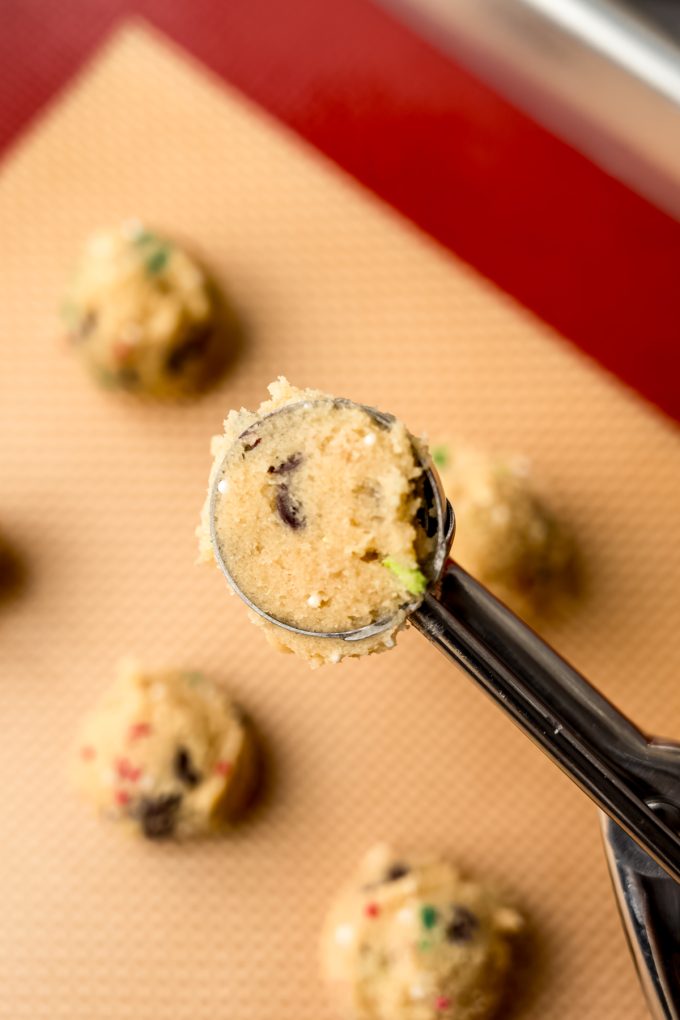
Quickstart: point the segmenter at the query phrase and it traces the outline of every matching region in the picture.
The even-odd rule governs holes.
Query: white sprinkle
[[[348,945],[354,940],[354,930],[352,924],[340,924],[335,930],[334,934],[336,943],[340,945]]]
[[[302,405],[304,409],[310,409],[313,407],[313,403],[309,401],[305,401]]]
[[[414,917],[414,913],[412,909],[408,907],[404,907],[399,910],[395,916],[397,921],[401,924],[410,924]]]
[[[421,984],[416,982],[409,987],[409,992],[411,999],[417,1000],[425,998],[428,994],[428,990]]]
[[[121,233],[126,239],[134,241],[137,238],[144,232],[145,228],[143,223],[137,218],[130,218],[122,221],[120,228]]]
[[[312,608],[320,608],[322,600],[320,594],[314,591],[307,599],[307,604]]]
[[[363,444],[370,447],[376,443],[376,435],[373,433],[367,433],[363,438]]]
[[[154,781],[152,777],[148,774],[143,774],[139,781],[139,787],[142,792],[151,792],[154,787]]]
[[[336,663],[340,661],[341,655],[339,651],[333,651],[329,656],[329,662]]]
[[[218,484],[217,488],[220,493],[224,494],[228,491],[229,487],[229,483],[226,479],[222,479]]]

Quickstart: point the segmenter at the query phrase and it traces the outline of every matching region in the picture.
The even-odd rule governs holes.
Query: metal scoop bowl
[[[424,551],[420,558],[420,567],[428,583],[428,589],[434,588],[440,577],[452,543],[455,525],[452,509],[445,497],[439,476],[429,455],[414,442],[413,451],[421,470],[417,483],[422,509],[414,522],[417,534],[416,545]],[[376,635],[394,626],[394,618],[388,617],[351,630],[323,631],[305,629],[271,615],[255,603],[234,578],[220,541],[216,520],[221,495],[220,484],[226,473],[228,454],[215,476],[210,496],[210,524],[212,545],[216,561],[231,587],[253,611],[271,623],[288,631],[305,637],[339,639],[349,642],[356,642]],[[335,407],[354,407],[366,413],[372,421],[382,429],[389,429],[396,420],[393,416],[366,405],[357,404],[342,398],[329,398],[288,404],[257,421],[240,435],[239,439],[257,440],[262,424],[296,415],[304,415],[307,410],[328,404],[329,410]],[[423,599],[417,598],[401,606],[401,612],[412,613]]]

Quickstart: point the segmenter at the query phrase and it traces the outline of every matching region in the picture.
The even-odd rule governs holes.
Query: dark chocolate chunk
[[[194,768],[190,753],[185,748],[179,747],[176,753],[173,764],[174,772],[179,779],[189,787],[193,788],[200,783],[202,779],[202,775]]]
[[[175,826],[176,818],[182,799],[181,794],[170,794],[152,798],[143,798],[139,807],[139,817],[144,835],[150,839],[162,839],[172,836]]]
[[[192,330],[186,340],[174,347],[168,354],[166,360],[166,369],[171,374],[178,374],[183,371],[189,361],[203,356],[210,342],[213,330],[212,324],[204,324]]]
[[[391,882],[396,881],[404,877],[411,872],[409,866],[402,862],[396,862],[389,868],[385,876],[385,882]]]
[[[279,475],[286,474],[293,471],[298,468],[304,459],[303,454],[298,452],[291,455],[284,461],[277,465],[272,465],[267,468],[269,474]]]
[[[244,443],[243,448],[243,452],[250,452],[260,444],[263,438],[259,437],[248,443]]]
[[[456,904],[453,909],[453,919],[448,923],[445,931],[448,941],[453,942],[467,942],[472,940],[479,926],[479,921],[476,915],[467,908]]]
[[[277,487],[276,498],[276,509],[282,521],[290,527],[295,530],[299,529],[305,526],[306,522],[301,505],[291,494],[287,484],[281,484]]]
[[[425,531],[427,537],[431,538],[436,534],[438,525],[436,515],[430,513],[426,507],[421,505],[416,513],[416,519],[421,528]]]
[[[394,862],[386,871],[383,878],[378,881],[374,881],[364,885],[360,888],[364,891],[374,890],[382,884],[396,881],[404,877],[409,874],[411,870],[409,866],[403,862]]]

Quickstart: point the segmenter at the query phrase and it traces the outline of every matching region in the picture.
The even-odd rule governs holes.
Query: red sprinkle
[[[443,1011],[449,1008],[452,1004],[452,1000],[448,997],[442,995],[437,997],[435,1001],[435,1008],[439,1011]]]
[[[121,806],[125,806],[130,801],[130,797],[129,793],[123,790],[116,790],[114,795],[117,804]]]
[[[372,918],[376,918],[380,913],[380,908],[378,904],[374,902],[370,902],[364,907],[364,912],[366,916]]]
[[[233,767],[232,763],[227,761],[221,760],[216,763],[215,768],[215,772],[219,775],[223,776],[227,776],[231,772]]]
[[[141,768],[133,766],[129,760],[124,758],[120,758],[115,760],[115,769],[120,779],[127,780],[131,782],[137,782],[142,774]]]
[[[130,726],[128,734],[128,739],[131,741],[137,740],[136,739],[149,736],[151,732],[151,727],[149,723],[143,722],[135,723]]]
[[[95,749],[91,746],[83,746],[80,751],[81,758],[86,761],[92,760],[96,757],[96,753]]]

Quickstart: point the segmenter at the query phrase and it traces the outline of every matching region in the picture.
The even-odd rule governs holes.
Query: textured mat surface
[[[229,406],[256,403],[277,373],[392,410],[417,431],[466,434],[471,440],[527,452],[556,500],[578,528],[589,567],[589,595],[578,611],[550,626],[548,637],[648,730],[680,737],[678,594],[680,543],[677,494],[680,448],[673,427],[499,293],[141,26],[121,33],[17,147],[0,179],[0,479],[0,522],[26,560],[25,589],[0,607],[0,760],[4,782],[4,821],[0,857],[0,1017],[165,1020],[327,1020],[330,1016],[316,969],[317,933],[326,902],[369,843],[378,838],[450,848],[467,867],[499,878],[531,916],[536,934],[533,976],[512,1014],[525,1020],[641,1019],[645,1012],[611,896],[593,807],[465,678],[410,632],[389,655],[315,672],[267,647],[215,570],[195,568],[194,532],[209,465],[208,441]],[[259,809],[231,839],[194,846],[149,846],[95,820],[70,794],[65,775],[68,747],[79,717],[109,681],[116,658],[129,652],[149,663],[193,665],[227,682],[260,723],[272,760],[268,793]],[[92,229],[134,213],[196,243],[229,286],[249,326],[245,349],[219,390],[194,406],[155,408],[94,389],[57,336],[58,293],[83,237]]]

